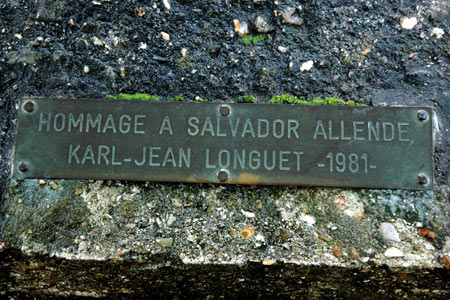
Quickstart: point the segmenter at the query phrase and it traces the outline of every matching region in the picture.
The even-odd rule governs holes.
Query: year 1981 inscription
[[[17,177],[87,178],[203,182],[321,185],[326,186],[385,187],[424,189],[432,187],[431,142],[430,110],[425,108],[320,107],[314,106],[178,103],[156,103],[136,101],[65,100],[57,99],[24,99],[19,112],[19,127],[16,150]],[[35,157],[34,153],[41,153],[41,157]],[[418,116],[426,113],[426,119]],[[25,172],[22,164],[28,165]]]

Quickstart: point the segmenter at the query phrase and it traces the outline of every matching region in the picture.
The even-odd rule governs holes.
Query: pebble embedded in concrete
[[[404,256],[403,252],[399,249],[394,247],[389,247],[384,253],[385,256],[391,258],[402,257]]]
[[[53,181],[52,181],[48,184],[50,185],[52,189],[57,190],[58,190],[58,184],[57,184]]]
[[[276,262],[276,261],[269,258],[264,258],[262,264],[263,262],[263,265],[269,266],[275,264]]]
[[[247,227],[249,228],[245,228],[241,230],[242,237],[245,239],[247,239],[252,236],[255,232],[255,229],[252,227]]]
[[[99,46],[104,46],[104,42],[99,39],[99,38],[95,36],[94,35],[91,39],[94,45]]]
[[[288,50],[288,48],[283,46],[278,46],[277,50],[282,53],[286,53]]]
[[[312,69],[314,65],[314,62],[311,60],[305,62],[301,65],[300,70],[302,72],[308,71]]]
[[[168,41],[170,40],[170,36],[169,34],[165,32],[161,32],[161,37],[162,35],[163,40]]]
[[[253,25],[257,33],[268,33],[273,31],[275,29],[274,28],[270,23],[270,22],[266,16],[262,15],[259,15],[255,17],[253,21]]]
[[[314,217],[310,215],[303,214],[300,216],[300,220],[305,222],[309,225],[311,226],[315,224],[316,222],[315,218]]]
[[[434,27],[431,33],[431,36],[435,36],[438,39],[442,38],[444,34],[445,33],[443,29],[435,27]]]
[[[300,12],[302,10],[300,8],[288,7],[287,7],[281,11],[281,15],[282,15],[286,23],[299,26],[303,24],[304,21],[303,20],[300,16],[296,15],[296,14]]]
[[[242,210],[241,211],[246,217],[250,218],[254,218],[256,216],[255,213]]]
[[[236,19],[234,20],[233,21],[234,25],[235,29],[234,27],[235,32],[237,32],[240,37],[242,37],[248,35],[250,32],[248,24],[245,22],[241,22],[240,20]]]
[[[401,241],[398,233],[393,224],[386,222],[380,223],[379,230],[385,240],[393,241],[395,242],[399,242]]]
[[[170,0],[163,0],[163,4],[165,8],[165,9],[169,10],[171,9],[171,5]]]
[[[410,30],[414,28],[418,22],[417,18],[415,17],[405,17],[400,20],[401,27],[405,29]]]
[[[168,247],[172,246],[173,242],[173,238],[159,238],[161,239],[157,239],[156,242],[160,245],[164,247]]]
[[[79,243],[78,247],[78,251],[80,252],[86,250],[88,247],[88,243],[83,241]]]
[[[336,245],[334,245],[332,250],[333,254],[335,257],[340,258],[342,255],[342,246],[338,244]]]

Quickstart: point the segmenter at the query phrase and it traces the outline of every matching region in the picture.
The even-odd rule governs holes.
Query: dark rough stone
[[[164,256],[148,257],[145,261],[99,262],[74,261],[38,256],[31,263],[28,257],[16,252],[9,251],[1,255],[7,262],[0,266],[0,271],[6,274],[7,282],[18,281],[8,294],[19,299],[26,298],[53,299],[55,290],[61,290],[60,297],[80,298],[105,296],[109,299],[123,299],[149,297],[167,299],[213,299],[217,298],[238,299],[283,299],[302,298],[306,295],[314,299],[397,299],[401,298],[430,299],[447,299],[450,295],[450,273],[445,269],[423,270],[393,270],[386,265],[378,267],[360,268],[345,268],[339,267],[280,265],[267,267],[256,263],[249,263],[244,266],[192,265],[188,266]],[[48,283],[38,289],[34,287],[36,274],[39,274],[40,281]],[[75,269],[79,275],[70,281],[66,279],[72,276]],[[5,285],[0,280],[0,288],[7,289],[11,287]],[[20,280],[12,274],[21,274]]]

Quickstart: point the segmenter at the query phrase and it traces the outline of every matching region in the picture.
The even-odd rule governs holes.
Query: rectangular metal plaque
[[[26,98],[21,101],[18,114],[18,128],[15,152],[14,175],[17,179],[32,178],[102,179],[212,183],[294,185],[418,189],[433,189],[432,144],[432,112],[430,108],[412,107],[371,107],[206,103],[199,103]]]

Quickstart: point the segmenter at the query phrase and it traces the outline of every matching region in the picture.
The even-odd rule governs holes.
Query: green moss
[[[238,97],[238,102],[241,103],[254,103],[255,99],[255,97],[250,95],[246,95]]]
[[[338,105],[361,106],[365,106],[365,104],[363,103],[352,101],[345,101],[341,99],[333,97],[327,98],[329,97],[323,98],[315,97],[308,99],[287,94],[275,96],[268,101],[272,104],[276,103],[285,104],[298,104],[321,105]],[[359,100],[362,102],[364,99]]]
[[[178,96],[171,97],[170,100],[173,101],[184,101],[184,99],[183,94],[179,94]]]
[[[155,95],[150,95],[141,93],[133,94],[122,94],[122,93],[115,96],[113,95],[106,95],[106,99],[123,100],[141,100],[156,101],[160,101],[160,97]]]
[[[193,59],[191,56],[187,55],[182,57],[176,62],[176,66],[183,69],[190,69],[192,67]]]
[[[245,46],[249,46],[251,45],[255,46],[256,45],[260,42],[266,38],[266,36],[265,34],[253,35],[250,34],[243,37],[239,38],[239,43]]]
[[[318,97],[309,98],[299,97],[287,94],[283,94],[272,97],[268,102],[272,104],[276,103],[283,104],[299,104],[322,105],[338,105],[361,106],[366,106],[361,98],[359,102],[353,101],[345,101],[341,99],[333,97],[320,98]],[[121,94],[115,95],[106,95],[106,99],[123,100],[137,100],[160,101],[161,99],[159,96],[140,93],[134,94]],[[240,103],[255,103],[255,97],[251,95],[246,95],[238,97],[237,101]],[[184,97],[182,93],[178,95],[170,98],[171,101],[184,101]],[[195,101],[200,102],[208,102],[208,99],[197,97],[196,96]]]
[[[208,99],[205,99],[200,97],[196,97],[195,100],[195,101],[200,102],[208,102]]]

